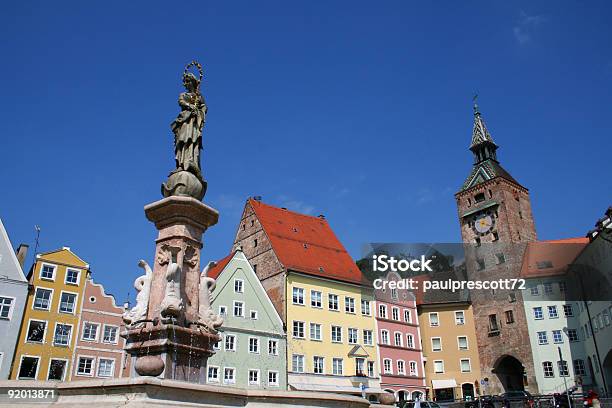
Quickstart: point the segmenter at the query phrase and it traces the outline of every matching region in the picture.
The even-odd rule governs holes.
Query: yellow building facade
[[[448,302],[444,303],[423,304],[419,305],[418,310],[425,364],[425,371],[428,399],[439,401],[444,401],[474,398],[478,390],[477,384],[481,381],[480,364],[472,308],[468,302]]]
[[[72,252],[69,248],[65,247],[59,250],[38,255],[28,278],[31,287],[29,292],[11,372],[10,379],[26,379],[67,381],[71,379],[73,353],[78,330],[86,278],[89,271],[89,265]]]
[[[287,346],[288,380],[290,388],[317,391],[325,391],[346,393],[370,396],[381,392],[377,358],[376,339],[376,325],[374,315],[374,301],[372,288],[349,283],[291,272],[287,276],[286,292],[287,306]]]

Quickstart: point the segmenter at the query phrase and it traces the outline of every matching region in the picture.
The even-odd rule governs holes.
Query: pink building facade
[[[96,284],[90,277],[86,280],[83,306],[79,326],[76,346],[74,356],[72,381],[85,380],[95,378],[112,378],[129,377],[129,359],[123,349],[125,341],[120,335],[123,325],[122,316],[124,309],[116,304],[114,297],[105,293],[104,288],[101,284]]]
[[[396,401],[415,399],[419,397],[423,399],[426,387],[421,341],[415,296],[407,289],[386,289],[375,290],[377,333],[381,379],[381,388],[396,395]],[[385,279],[389,281],[398,281],[402,279],[396,273],[389,273]]]

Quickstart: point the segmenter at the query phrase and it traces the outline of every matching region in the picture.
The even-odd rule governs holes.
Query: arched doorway
[[[469,400],[473,400],[474,398],[474,385],[471,383],[463,383],[461,387],[462,389],[462,395],[464,399]]]
[[[397,393],[397,398],[399,402],[410,400],[410,392],[402,390],[399,390]]]
[[[420,391],[414,391],[413,390],[412,395],[413,400],[418,400],[416,399],[423,400],[424,400],[423,393]]]
[[[497,376],[505,392],[510,391],[520,390],[520,391],[524,390],[524,367],[520,361],[514,357],[509,355],[505,355],[499,359],[495,365],[494,372]]]

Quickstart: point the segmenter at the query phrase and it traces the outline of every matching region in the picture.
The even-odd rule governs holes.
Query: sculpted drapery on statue
[[[207,109],[204,98],[201,93],[200,86],[203,76],[202,66],[197,62],[193,61],[184,68],[183,83],[186,91],[180,94],[178,101],[181,111],[176,119],[170,126],[174,135],[175,162],[176,168],[170,174],[168,180],[162,184],[162,195],[166,197],[174,195],[189,196],[201,200],[206,192],[206,183],[202,175],[200,161],[200,152],[202,148],[202,132],[206,117]],[[189,71],[192,67],[198,70],[199,78]]]

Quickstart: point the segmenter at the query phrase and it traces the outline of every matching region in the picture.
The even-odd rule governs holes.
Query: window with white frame
[[[250,337],[249,340],[249,353],[259,353],[259,338],[254,337]]]
[[[51,289],[42,288],[38,287],[40,288],[36,288],[34,301],[33,305],[34,309],[46,310],[50,310],[52,291]]]
[[[405,362],[402,360],[397,360],[396,365],[397,363],[397,373],[400,375],[405,375]]]
[[[414,349],[414,336],[412,334],[408,334],[406,335],[407,341],[407,347],[413,349]]]
[[[564,377],[569,376],[569,372],[568,365],[567,361],[563,360],[562,361],[558,361],[559,376]]]
[[[244,293],[244,281],[240,279],[235,279],[234,282],[234,292],[237,293]]]
[[[357,344],[358,342],[358,329],[354,328],[349,328],[348,331],[348,343],[351,344]]]
[[[373,334],[372,330],[365,330],[364,328],[363,333],[363,344],[366,345],[373,345]]]
[[[435,327],[439,326],[439,317],[437,312],[433,312],[429,313],[429,322],[431,327]]]
[[[465,323],[465,315],[464,311],[455,311],[455,324],[458,325],[464,325]]]
[[[97,340],[97,336],[99,324],[90,322],[85,322],[83,328],[82,340],[89,341],[95,341]]]
[[[391,374],[392,372],[392,360],[390,359],[384,359],[383,362],[383,369],[385,374]]]
[[[65,283],[68,284],[74,285],[78,285],[79,281],[80,270],[77,269],[67,268],[66,271]]]
[[[467,336],[458,336],[458,349],[461,350],[468,350],[468,341]]]
[[[573,309],[571,304],[565,304],[564,306],[563,304],[564,316],[567,317],[573,317]]]
[[[279,372],[277,371],[268,371],[268,385],[274,387],[278,387],[279,385]]]
[[[560,292],[563,293],[567,291],[567,285],[565,281],[559,281],[558,283]]]
[[[355,312],[355,299],[351,297],[345,297],[345,312],[348,313],[354,314]]]
[[[316,374],[324,374],[324,357],[318,356],[314,356],[313,359],[313,373]]]
[[[59,312],[63,313],[67,313],[74,314],[76,307],[76,302],[77,294],[73,293],[65,292],[61,292]]]
[[[539,289],[538,285],[535,285],[531,287],[530,290],[531,295],[535,296],[539,295]]]
[[[395,332],[394,335],[394,345],[399,347],[403,346],[403,337],[401,332]]]
[[[552,283],[550,282],[545,282],[543,285],[545,295],[546,294],[552,294],[553,290]]]
[[[398,321],[400,320],[399,315],[399,308],[395,307],[393,307],[392,310],[392,319]]]
[[[339,326],[332,326],[331,329],[331,338],[332,342],[336,342],[337,343],[342,342],[342,328]]]
[[[318,308],[322,308],[322,292],[314,290],[311,290],[311,307]]]
[[[397,288],[391,288],[391,296],[393,300],[397,300],[398,298],[398,293]]]
[[[51,359],[50,361],[48,374],[47,377],[48,380],[64,381],[65,377],[65,374],[67,366],[67,360],[61,359]]]
[[[14,298],[8,297],[0,296],[0,318],[5,319],[10,319],[12,315],[13,304]]]
[[[222,317],[227,315],[227,307],[222,305],[220,306],[219,307],[219,315],[222,316]]]
[[[77,375],[89,376],[93,376],[94,368],[94,358],[92,357],[79,357],[77,367]]]
[[[268,340],[268,354],[273,355],[278,355],[278,341],[276,340]]]
[[[240,301],[234,301],[233,304],[233,315],[236,317],[244,317],[244,303]]]
[[[436,352],[442,350],[442,342],[440,337],[432,337],[431,340],[432,347],[432,351]]]
[[[444,361],[442,360],[434,360],[434,373],[444,373]]]
[[[257,369],[249,369],[248,374],[248,379],[249,385],[259,385],[259,370]]]
[[[214,383],[219,382],[219,367],[215,366],[208,366],[208,382]]]
[[[570,342],[574,342],[579,341],[578,334],[576,329],[568,329],[567,332],[568,338]]]
[[[463,373],[471,372],[471,366],[470,359],[461,359],[460,362],[460,368]]]
[[[303,373],[304,371],[304,357],[303,355],[293,354],[292,357],[292,372],[297,373]]]
[[[304,322],[300,321],[293,321],[293,337],[296,338],[303,338],[305,337],[304,328]]]
[[[553,337],[553,342],[556,343],[563,343],[563,339],[562,332],[561,330],[554,330],[552,331]]]
[[[36,356],[28,356],[22,355],[18,375],[18,379],[36,379],[37,374],[39,369],[40,357]]]
[[[340,310],[339,309],[339,306],[338,295],[329,293],[331,294],[328,295],[328,306],[329,310],[336,311]]]
[[[256,310],[250,310],[250,319],[253,320],[258,320],[258,311]]]
[[[554,377],[554,374],[553,363],[549,361],[545,361],[542,363],[543,369],[543,373],[545,378],[550,378]]]
[[[292,290],[292,298],[293,304],[302,305],[304,305],[304,288],[294,287]]]
[[[375,368],[374,361],[367,361],[367,373],[368,377],[374,377],[375,375]]]
[[[411,315],[411,310],[407,309],[404,309],[404,321],[408,323],[410,323],[412,322]]]
[[[547,332],[545,331],[539,331],[538,333],[537,331],[538,344],[541,345],[548,344]]]
[[[361,314],[365,316],[370,316],[371,314],[370,301],[368,300],[362,299],[361,302]]]
[[[44,340],[47,325],[47,321],[30,320],[28,324],[28,330],[26,340],[27,342],[42,343]]]
[[[387,317],[387,306],[383,304],[380,304],[379,307],[379,318],[384,319],[388,318]]]
[[[410,376],[417,376],[418,374],[417,363],[414,361],[410,361],[409,364],[409,372]]]
[[[343,359],[341,358],[333,358],[332,361],[332,371],[333,375],[343,375]]]
[[[381,330],[381,343],[387,345],[385,344],[389,344],[389,332],[386,330]]]
[[[117,344],[118,342],[118,329],[120,329],[116,326],[109,325],[105,325],[104,328],[103,334],[103,338],[102,342],[104,343],[111,344]]]
[[[554,305],[550,306],[548,306],[548,312],[549,318],[558,318],[558,316],[557,307]]]
[[[40,278],[46,280],[54,280],[55,276],[56,266],[54,265],[47,264],[43,264],[41,268],[40,274]]]
[[[542,307],[534,307],[533,310],[534,319],[538,320],[543,319],[543,314]]]
[[[321,331],[321,324],[315,323],[310,323],[310,339],[318,341],[322,340]]]
[[[236,339],[235,335],[230,334],[226,334],[225,337],[224,343],[224,347],[226,351],[236,351]]]
[[[72,326],[71,325],[56,323],[53,344],[56,346],[69,346],[71,335]]]
[[[229,384],[234,384],[235,382],[235,369],[230,367],[225,367],[224,370],[224,383]]]
[[[100,377],[113,377],[114,373],[114,367],[115,361],[114,359],[100,358],[98,361],[98,365],[97,376]]]

